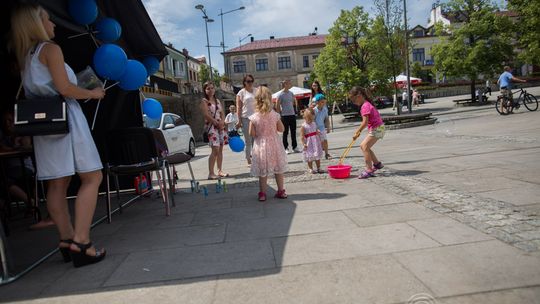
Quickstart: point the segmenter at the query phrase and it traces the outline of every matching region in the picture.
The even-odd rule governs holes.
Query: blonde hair
[[[271,111],[272,110],[271,103],[271,92],[267,87],[263,86],[260,86],[255,94],[255,98],[256,104],[255,106],[257,111],[261,113],[267,113]]]
[[[307,117],[308,115],[311,119],[310,123],[311,122],[315,120],[314,119],[315,113],[313,108],[308,108],[304,110],[303,117],[306,121],[308,120]]]
[[[42,20],[45,10],[39,5],[30,3],[20,4],[20,5],[13,9],[11,17],[11,36],[10,47],[14,52],[21,70],[24,70],[26,57],[30,50],[39,43],[46,41],[50,41],[50,37],[47,33]]]

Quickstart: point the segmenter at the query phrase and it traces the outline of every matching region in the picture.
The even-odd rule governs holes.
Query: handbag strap
[[[18,100],[19,100],[20,95],[22,88],[22,79],[19,86],[19,87],[17,91],[17,93],[15,99]]]
[[[218,108],[218,100],[214,97],[216,101],[215,104],[215,110],[213,114],[213,118],[215,119]],[[209,132],[213,125],[210,122],[210,125],[207,131],[205,132]]]

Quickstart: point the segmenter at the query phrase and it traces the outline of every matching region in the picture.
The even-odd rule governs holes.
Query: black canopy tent
[[[167,53],[162,41],[144,7],[140,0],[96,0],[99,12],[98,18],[109,17],[116,19],[122,25],[122,34],[120,40],[114,42],[122,47],[130,59],[142,60],[145,56],[154,56],[161,61]],[[77,72],[82,70],[87,66],[93,66],[93,57],[96,47],[89,34],[73,38],[68,37],[87,32],[87,27],[76,24],[68,13],[68,0],[35,0],[49,12],[52,21],[56,24],[54,41],[60,45],[63,51],[66,62]],[[108,90],[100,105],[93,133],[94,140],[100,153],[102,161],[106,160],[104,141],[109,130],[142,125],[142,113],[138,91],[124,91],[116,86]],[[14,58],[10,57],[5,48],[7,35],[9,31],[9,10],[5,10],[2,20],[7,26],[3,26],[2,45],[2,63],[7,65],[3,71],[11,71],[5,84],[9,86],[2,92],[8,92],[8,98],[2,102],[5,107],[12,108],[14,97],[20,81],[18,71],[13,66]],[[81,103],[81,106],[91,126],[98,102]],[[8,2],[10,7],[23,1],[12,0]]]
[[[167,53],[162,41],[144,7],[141,0],[96,0],[99,11],[99,17],[110,17],[115,19],[122,25],[122,34],[120,40],[115,43],[122,47],[130,59],[142,60],[145,56],[154,56],[161,61]],[[56,24],[54,41],[60,45],[63,51],[66,62],[77,72],[93,64],[93,57],[96,47],[89,34],[69,39],[70,36],[88,32],[86,27],[76,24],[68,14],[68,0],[40,0],[35,2],[41,4],[50,14],[52,21]],[[102,162],[106,160],[104,144],[108,132],[113,129],[137,126],[142,126],[142,114],[139,91],[125,91],[116,86],[106,91],[106,96],[101,102],[97,118],[93,132],[93,136],[101,156]],[[8,52],[7,45],[10,28],[10,12],[15,4],[27,1],[15,0],[3,1],[4,9],[0,11],[2,25],[0,39],[0,71],[2,71],[0,112],[12,109],[15,101],[15,96],[20,83],[20,77],[14,56]],[[50,238],[58,238],[56,236],[43,237],[34,242],[32,251],[24,250],[23,246],[11,246],[11,275],[32,267],[28,262],[32,263],[51,250],[50,245],[56,246],[56,241],[50,242]],[[93,119],[97,104],[93,101],[81,104],[90,126]],[[22,251],[31,252],[31,256],[21,257]],[[0,266],[0,284],[2,284],[2,270]],[[127,179],[123,184],[132,185]],[[74,194],[75,187],[70,190],[70,194]],[[77,182],[75,179],[72,186],[76,186]]]
[[[154,56],[160,60],[168,54],[160,37],[140,0],[98,0],[99,17],[110,17],[115,19],[122,25],[122,34],[120,40],[115,43],[122,47],[130,59],[142,60],[146,56]],[[77,72],[88,66],[92,66],[93,57],[96,47],[90,36],[86,35],[68,39],[69,36],[87,32],[86,27],[74,23],[68,12],[68,0],[41,0],[36,2],[40,3],[50,14],[52,20],[56,25],[54,41],[61,46],[67,63]],[[105,98],[101,103],[94,130],[94,137],[99,150],[103,151],[100,146],[107,131],[116,128],[141,125],[141,111],[138,91],[127,92],[115,87],[108,90]],[[96,106],[95,102],[82,103],[83,110],[91,124]],[[1,19],[7,22],[7,27],[3,27],[2,43],[4,49],[6,45],[6,34],[9,30],[9,14]],[[19,83],[18,73],[12,73],[8,77],[10,83]],[[6,57],[2,61],[10,70],[12,58]],[[5,49],[2,52],[3,57],[9,56]],[[10,1],[11,6],[20,1]],[[13,85],[8,90],[13,91]],[[14,96],[12,91],[9,95]],[[14,99],[10,98],[12,104]]]

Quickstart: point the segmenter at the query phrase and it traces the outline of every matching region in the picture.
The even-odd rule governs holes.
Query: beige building
[[[305,87],[309,87],[309,76],[314,67],[314,63],[325,44],[326,35],[321,35],[313,34],[308,36],[279,38],[271,37],[265,40],[252,40],[248,43],[239,47],[228,50],[224,54],[226,66],[225,69],[230,75],[232,84],[237,87],[242,87],[242,79],[247,74],[252,74],[255,79],[256,85],[264,85],[269,87],[271,91],[275,92],[281,89],[280,82],[285,79],[291,80],[293,86]]]

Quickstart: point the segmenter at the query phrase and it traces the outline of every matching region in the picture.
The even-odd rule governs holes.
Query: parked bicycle
[[[522,88],[520,88],[519,91],[511,92],[510,90],[510,95],[514,95],[516,93],[520,93],[518,98],[513,101],[511,97],[502,95],[497,97],[497,100],[495,104],[496,109],[499,114],[503,115],[507,115],[512,113],[514,109],[519,109],[520,105],[523,104],[527,110],[532,111],[536,111],[538,108],[538,102],[537,98]]]

